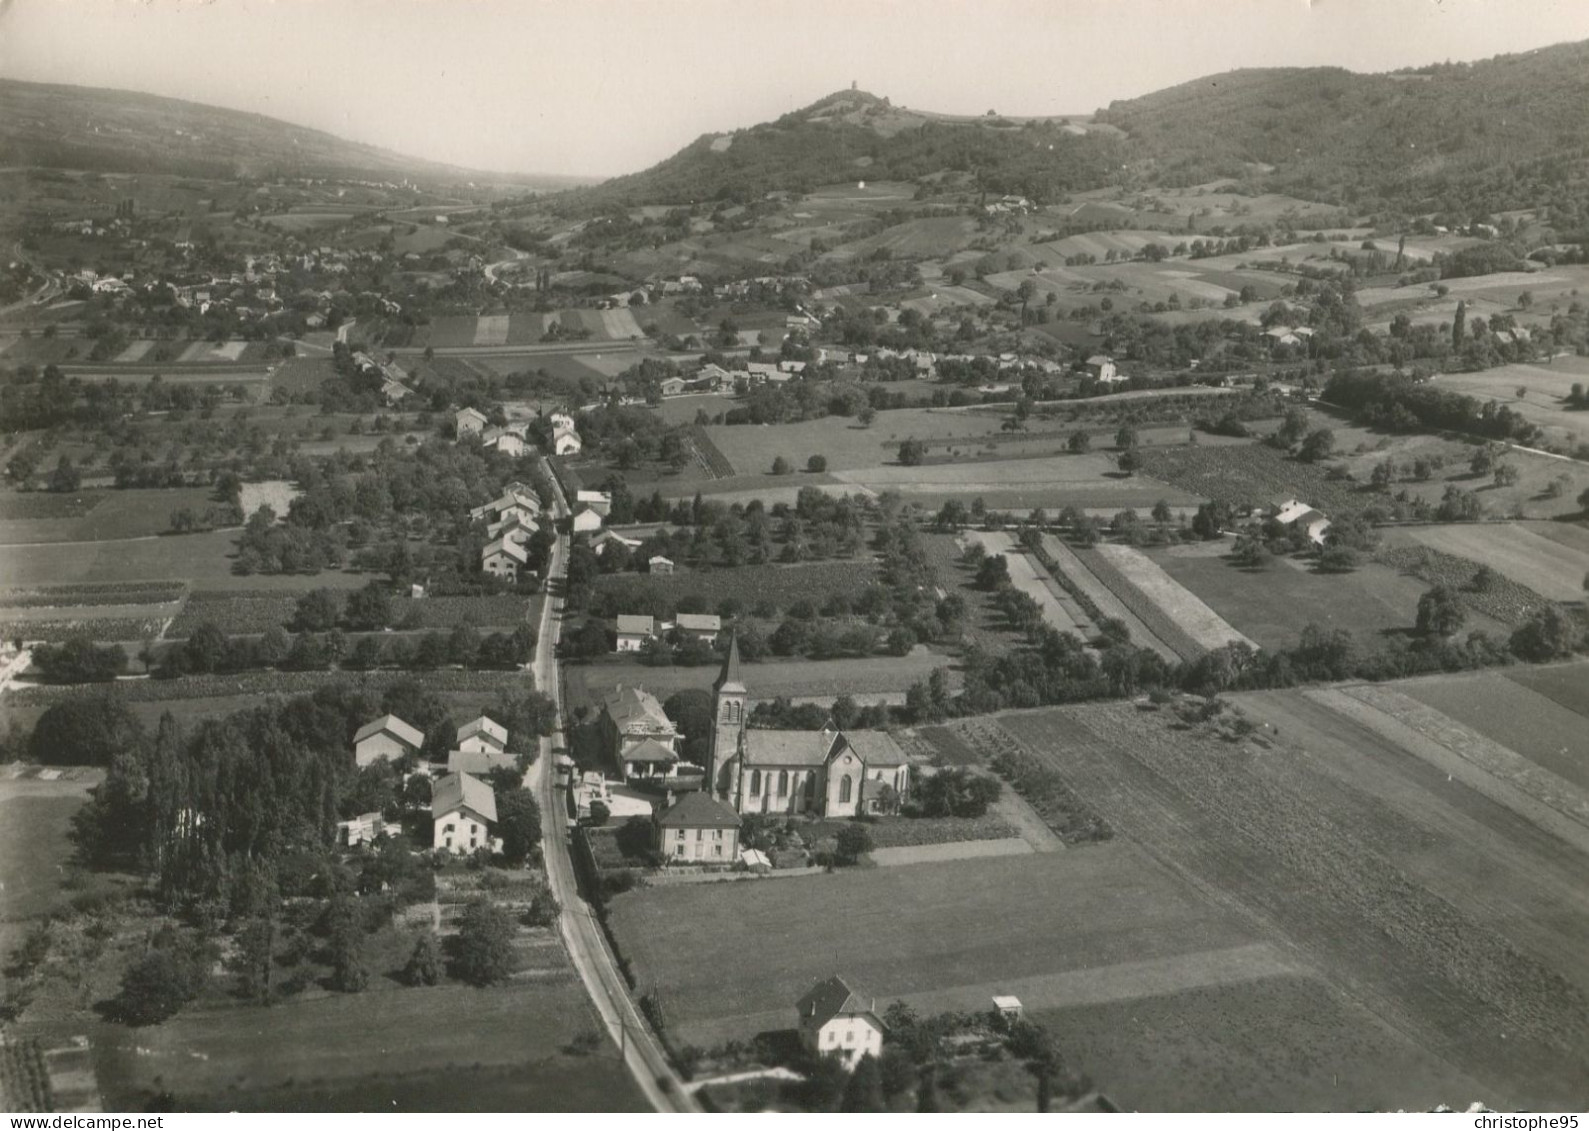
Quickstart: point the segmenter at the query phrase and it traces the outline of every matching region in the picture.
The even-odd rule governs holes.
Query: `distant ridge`
[[[516,184],[552,189],[588,183],[588,179],[471,170],[401,154],[266,116],[167,97],[129,91],[0,79],[0,166],[30,165],[101,172],[168,173],[199,177],[286,175]]]

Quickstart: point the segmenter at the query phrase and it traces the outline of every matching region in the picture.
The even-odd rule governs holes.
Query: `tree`
[[[53,682],[108,682],[127,669],[128,659],[125,650],[116,645],[97,645],[87,634],[74,634],[59,646],[41,645],[33,650],[33,663],[46,680]]]
[[[1446,585],[1436,585],[1421,596],[1418,603],[1416,627],[1420,633],[1449,637],[1461,628],[1465,620],[1465,612],[1455,593]]]
[[[300,632],[323,632],[335,627],[341,617],[342,608],[340,596],[331,590],[324,587],[307,592],[297,601],[294,617],[294,625]]]
[[[1297,457],[1305,462],[1318,462],[1328,458],[1334,450],[1334,440],[1333,433],[1330,429],[1322,428],[1308,434],[1304,440]]]
[[[345,615],[349,628],[358,631],[374,631],[384,629],[390,625],[393,617],[393,607],[390,593],[385,586],[375,582],[371,582],[348,596]]]
[[[1252,534],[1244,534],[1237,538],[1232,549],[1232,558],[1237,565],[1249,569],[1264,568],[1269,562],[1271,554],[1261,538]]]
[[[1357,568],[1360,563],[1359,553],[1349,546],[1337,544],[1329,546],[1322,551],[1319,558],[1319,568],[1321,572],[1334,574],[1351,572]]]
[[[840,863],[855,864],[861,856],[873,848],[872,839],[869,831],[863,823],[848,823],[839,830],[836,838],[837,858]]]
[[[1080,454],[1088,452],[1090,448],[1090,435],[1084,430],[1078,429],[1070,435],[1067,441],[1067,448],[1071,453]]]
[[[1139,441],[1137,430],[1133,425],[1128,422],[1122,424],[1115,435],[1115,446],[1122,450],[1135,448]]]
[[[975,773],[964,767],[955,767],[924,778],[917,790],[917,801],[924,817],[961,817],[972,818],[984,816],[989,806],[998,800],[1002,790],[1000,779],[984,774]]]
[[[771,469],[772,474],[778,476],[788,475],[792,470],[791,464],[785,457],[780,455],[774,459]]]
[[[1382,490],[1386,489],[1394,483],[1396,474],[1396,467],[1393,460],[1387,459],[1375,465],[1371,473],[1370,482],[1375,489]]]
[[[1135,448],[1128,448],[1119,454],[1116,461],[1118,468],[1129,477],[1142,467],[1142,458],[1140,452]]]
[[[1154,505],[1151,511],[1151,518],[1160,525],[1166,525],[1172,521],[1173,512],[1167,500],[1160,499]]]
[[[1494,469],[1494,482],[1497,487],[1509,487],[1515,485],[1519,478],[1519,472],[1514,465],[1507,463],[1497,463]]]
[[[239,993],[244,999],[260,1004],[268,1004],[271,998],[272,986],[273,956],[277,927],[274,919],[264,914],[251,919],[237,934],[237,950],[234,962],[239,981]]]
[[[828,463],[826,456],[818,454],[814,454],[808,458],[806,467],[808,472],[813,473],[822,473],[826,471]]]
[[[1010,584],[1010,575],[1007,559],[1003,554],[984,557],[976,572],[976,583],[979,588],[990,591],[994,591]]]
[[[880,1113],[886,1110],[880,1068],[877,1059],[868,1053],[860,1058],[846,1085],[840,1108],[841,1112],[860,1113]]]
[[[875,408],[868,404],[862,408],[857,415],[858,422],[865,428],[870,428],[876,418],[877,412]]]
[[[1519,658],[1532,662],[1545,662],[1571,655],[1581,642],[1581,633],[1556,605],[1550,605],[1536,612],[1511,635],[1510,648]]]
[[[497,832],[503,841],[502,855],[511,864],[518,865],[524,863],[538,847],[541,835],[541,819],[538,806],[531,792],[522,788],[499,793],[497,797]]]
[[[339,897],[333,900],[327,912],[330,923],[330,963],[332,968],[331,987],[343,993],[360,993],[368,986],[369,972],[363,957],[363,932],[357,907],[346,897]]]
[[[1280,444],[1287,448],[1292,447],[1302,439],[1308,430],[1308,415],[1301,409],[1293,408],[1288,411],[1275,435]]]
[[[403,971],[403,980],[410,986],[433,986],[439,983],[441,975],[441,963],[439,949],[435,935],[427,930],[419,935]]]
[[[484,986],[503,981],[511,975],[514,965],[513,941],[515,926],[508,913],[482,898],[477,898],[466,905],[459,922],[459,930],[452,942],[452,974],[470,985]]]
[[[81,485],[81,475],[69,457],[63,454],[59,459],[56,467],[49,477],[48,489],[53,492],[69,493],[79,490]]]
[[[127,1025],[140,1026],[157,1024],[172,1017],[192,998],[195,988],[195,974],[190,961],[173,947],[157,947],[148,951],[125,971],[114,1006],[114,1014]]]
[[[1465,300],[1459,300],[1455,312],[1452,327],[1452,345],[1453,351],[1459,352],[1463,344],[1466,330],[1466,305]]]
[[[1469,466],[1471,474],[1475,476],[1485,476],[1491,474],[1495,466],[1494,454],[1487,444],[1477,449],[1470,460]]]
[[[60,702],[49,707],[40,717],[29,739],[28,752],[30,760],[45,765],[82,765],[109,766],[116,755],[137,750],[144,743],[144,731],[137,718],[117,695],[106,694]]]
[[[926,452],[925,444],[918,440],[911,438],[900,443],[898,450],[898,462],[904,466],[917,466],[922,462]]]

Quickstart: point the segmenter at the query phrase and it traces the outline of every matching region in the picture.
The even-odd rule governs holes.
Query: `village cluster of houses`
[[[517,581],[528,566],[528,544],[543,522],[542,504],[535,490],[522,482],[514,481],[506,486],[500,496],[470,511],[470,518],[475,521],[486,521],[489,541],[481,548],[481,570],[508,581]]]
[[[671,622],[645,615],[620,614],[616,619],[616,640],[614,650],[620,653],[639,653],[648,640],[665,638],[675,633],[689,636],[715,646],[722,630],[720,615],[678,613]],[[653,564],[652,572],[671,572],[671,562],[668,570],[658,571]],[[651,562],[664,561],[668,559],[653,558]]]
[[[500,840],[491,833],[497,818],[495,792],[485,778],[496,769],[517,769],[516,757],[507,752],[508,731],[484,714],[463,724],[456,731],[454,748],[449,753],[445,773],[432,775],[426,766],[414,771],[432,777],[432,848],[455,854],[468,854],[480,849],[500,850]],[[418,728],[389,713],[364,725],[354,735],[355,764],[361,768],[383,760],[395,761],[408,756],[418,756],[426,737]],[[397,832],[378,811],[338,823],[338,842],[352,847]]]

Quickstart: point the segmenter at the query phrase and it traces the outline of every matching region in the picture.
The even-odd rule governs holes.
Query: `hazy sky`
[[[777,116],[858,80],[862,88],[907,106],[953,113],[1080,114],[1117,100],[1234,67],[1329,64],[1370,71],[1491,56],[1589,36],[1588,0],[210,0],[0,0],[0,76],[142,90],[263,113],[412,154],[472,167],[510,171],[608,175],[647,167],[703,133],[736,128]]]

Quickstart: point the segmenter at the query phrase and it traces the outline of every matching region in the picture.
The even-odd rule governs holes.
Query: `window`
[[[684,856],[687,847],[682,843],[675,844],[675,855],[680,856]],[[682,837],[682,830],[681,835]]]
[[[676,838],[681,841],[685,839],[686,835],[685,829],[677,829]]]
[[[852,780],[850,775],[846,774],[841,779],[839,800],[841,804],[850,802],[852,798]]]
[[[779,772],[777,795],[784,798],[788,793],[789,775],[787,770]]]
[[[760,770],[754,770],[751,775],[750,792],[751,796],[759,796],[761,792],[761,779],[762,775]]]
[[[722,841],[723,829],[713,829],[713,839],[716,841]]]
[[[704,839],[704,830],[699,828],[695,829],[695,840],[698,842]]]
[[[454,832],[456,828],[455,824],[451,823],[444,826],[443,831],[449,834]]]
[[[713,847],[713,852],[714,856],[723,856],[723,849],[721,844],[715,844]]]

